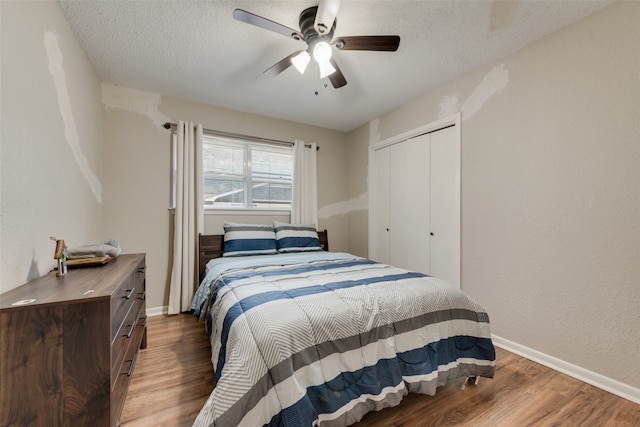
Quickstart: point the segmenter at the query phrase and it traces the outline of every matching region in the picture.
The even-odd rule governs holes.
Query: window
[[[259,143],[244,141],[204,134],[203,139],[203,200],[205,209],[240,209],[263,210],[291,210],[293,167],[293,150],[291,146]],[[174,164],[174,178],[176,168]]]

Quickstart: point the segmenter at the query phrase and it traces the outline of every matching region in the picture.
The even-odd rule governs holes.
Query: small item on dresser
[[[109,262],[111,258],[107,256],[103,256],[99,257],[77,258],[71,258],[67,260],[67,267],[69,268],[88,267],[92,267],[104,265]]]
[[[67,249],[65,245],[64,240],[58,239],[52,235],[50,239],[56,242],[56,246],[54,254],[54,259],[56,259],[58,264],[57,267],[56,277],[61,277],[65,275],[67,271]]]
[[[93,244],[85,245],[69,249],[68,254],[68,259],[81,259],[103,257],[115,258],[121,253],[121,249],[118,241],[112,239],[99,244]]]

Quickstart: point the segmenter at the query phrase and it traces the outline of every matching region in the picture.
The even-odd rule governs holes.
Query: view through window
[[[253,143],[206,135],[203,138],[203,173],[204,181],[203,190],[204,208],[232,209],[234,208],[291,210],[293,163],[293,152],[291,146]]]

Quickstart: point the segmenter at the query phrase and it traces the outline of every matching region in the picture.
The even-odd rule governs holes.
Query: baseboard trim
[[[503,338],[499,336],[492,335],[493,342],[496,346],[548,367],[623,398],[635,403],[640,404],[640,389],[621,382],[554,357]]]
[[[147,308],[146,311],[146,315],[149,317],[164,315],[168,314],[168,306],[161,306],[159,307],[155,307]]]

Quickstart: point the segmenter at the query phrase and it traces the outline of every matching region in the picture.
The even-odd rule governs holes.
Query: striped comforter
[[[495,354],[490,337],[489,319],[484,310],[462,292],[441,280],[346,254],[319,252],[303,254],[283,254],[236,259],[222,258],[210,262],[207,276],[200,286],[193,304],[196,314],[206,319],[211,340],[216,386],[195,422],[195,426],[345,426],[359,421],[366,412],[396,405],[410,391],[433,395],[438,387],[465,376],[494,376]]]

